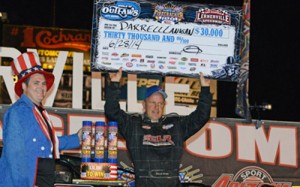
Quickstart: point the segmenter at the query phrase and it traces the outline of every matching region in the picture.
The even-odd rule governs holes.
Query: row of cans
[[[113,121],[108,122],[108,126],[104,121],[96,121],[94,125],[92,121],[82,121],[82,137],[81,154],[81,158],[82,162],[88,162],[111,163],[117,163],[117,154],[118,150],[117,149],[118,139],[117,135],[118,129],[118,123]],[[108,128],[108,132],[106,137],[106,128]],[[93,149],[92,146],[93,142],[94,144]],[[93,129],[94,126],[94,131]]]

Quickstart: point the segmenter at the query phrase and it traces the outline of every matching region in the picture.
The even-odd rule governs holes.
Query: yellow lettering
[[[99,154],[104,154],[104,151],[102,150],[96,150],[96,154],[101,155]]]
[[[117,151],[115,150],[109,150],[108,153],[110,155],[117,155]]]
[[[146,86],[147,84],[147,79],[138,79],[137,83],[137,87]]]
[[[91,170],[93,171],[87,171],[86,173],[87,177],[93,177],[104,178],[104,172],[102,171],[95,171]]]
[[[91,150],[87,149],[83,149],[82,152],[82,154],[86,155],[91,153]]]

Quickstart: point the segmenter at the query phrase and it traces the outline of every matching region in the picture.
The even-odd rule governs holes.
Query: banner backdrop
[[[211,118],[204,128],[186,141],[184,154],[182,155],[180,179],[184,182],[202,183],[207,185],[222,186],[238,186],[249,185],[258,186],[264,183],[276,184],[276,187],[288,187],[294,185],[300,185],[300,170],[299,166],[300,138],[300,122],[267,121],[263,121],[263,125],[257,129],[254,124],[244,124],[242,119],[216,118]],[[82,121],[87,120],[94,121],[106,121],[103,111],[97,110],[82,110],[51,108],[47,108],[55,127],[60,135],[75,133],[82,125]],[[127,151],[125,142],[119,135],[118,150],[118,166],[128,169],[133,169],[132,164]],[[10,106],[2,105],[0,111],[0,118],[2,119],[4,111]],[[62,154],[76,154],[79,156],[80,150],[73,150]],[[0,139],[2,142],[2,122],[0,127]]]
[[[240,7],[214,5],[185,2],[141,0],[137,1],[110,1],[112,2],[94,0],[94,8],[92,37],[91,66],[93,71],[114,71],[121,67],[125,71],[139,73],[153,73],[194,77],[198,77],[201,70],[207,77],[214,79],[232,81],[238,81],[240,55],[239,51],[242,17],[242,12]]]

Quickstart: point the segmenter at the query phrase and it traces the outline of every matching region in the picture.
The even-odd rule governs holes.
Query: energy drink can
[[[95,156],[94,161],[97,162],[104,163],[105,161],[104,157],[105,143],[105,122],[101,121],[97,121],[95,124]]]
[[[113,121],[112,121],[108,123],[108,156],[107,162],[110,163],[117,163],[117,149],[118,139],[117,135],[118,129],[118,123]]]
[[[82,130],[82,141],[81,154],[81,158],[82,162],[90,162],[91,160],[91,152],[92,134],[92,121],[83,121],[82,124],[83,125]]]

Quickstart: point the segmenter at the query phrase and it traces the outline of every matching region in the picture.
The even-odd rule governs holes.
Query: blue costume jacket
[[[52,145],[50,140],[46,137],[34,115],[33,109],[35,105],[28,97],[23,94],[5,113],[3,121],[3,148],[2,155],[0,159],[0,186],[7,187],[33,187],[36,179],[38,158],[52,158],[52,154],[51,149]],[[64,150],[78,148],[80,147],[80,141],[77,134],[74,134],[69,136],[64,136],[58,137],[59,150]]]

